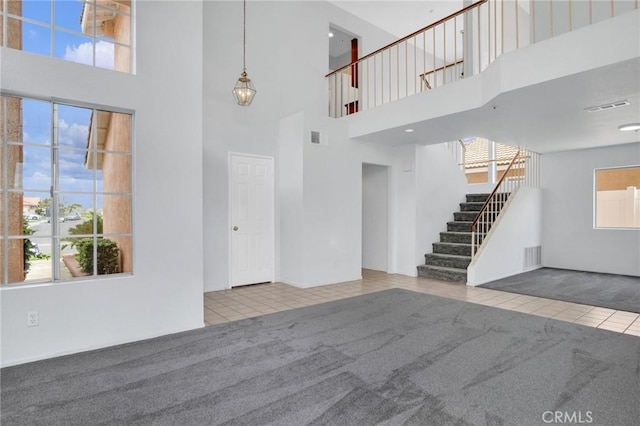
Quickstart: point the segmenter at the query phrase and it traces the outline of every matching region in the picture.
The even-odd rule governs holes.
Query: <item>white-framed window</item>
[[[640,165],[632,165],[630,166],[598,169],[594,170],[594,227],[601,229],[640,229]]]
[[[132,114],[127,112],[62,103],[4,94],[0,99],[2,145],[0,185],[0,282],[4,285],[71,280],[110,274],[132,274],[132,254]]]
[[[132,0],[0,0],[0,41],[2,46],[88,65],[125,72],[132,72],[133,54],[132,30],[134,21],[132,10],[134,5]]]

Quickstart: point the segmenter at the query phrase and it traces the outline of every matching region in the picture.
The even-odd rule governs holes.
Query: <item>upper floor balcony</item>
[[[386,143],[392,133],[405,126],[446,116],[476,111],[475,124],[488,113],[481,109],[498,97],[514,90],[527,88],[537,96],[544,87],[535,85],[555,81],[547,87],[550,97],[566,88],[576,91],[583,90],[575,98],[581,112],[604,93],[613,98],[616,93],[632,93],[637,98],[640,45],[637,35],[639,17],[638,0],[480,0],[432,24],[371,53],[327,75],[329,86],[328,112],[332,118],[348,117],[351,137]],[[469,134],[454,132],[446,121],[440,120],[436,129],[429,127],[431,140],[421,138],[420,143],[434,143],[478,134],[478,126]],[[498,128],[496,121],[486,120],[492,126],[482,135],[497,140],[509,140],[516,145],[524,142],[490,133]],[[589,78],[576,79],[568,86],[559,78],[597,69]],[[544,112],[543,100],[532,99],[530,104]],[[626,65],[608,69],[602,67],[627,61]],[[511,110],[526,113],[526,105]],[[513,118],[503,109],[504,120],[508,121]],[[627,109],[627,115],[632,115],[637,106]],[[589,87],[595,80],[591,96],[587,96]],[[456,126],[464,127],[464,120],[456,120]],[[552,105],[547,111],[555,111]]]

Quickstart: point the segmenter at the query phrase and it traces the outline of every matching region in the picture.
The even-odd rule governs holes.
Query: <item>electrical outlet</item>
[[[27,326],[30,327],[34,327],[39,325],[39,315],[38,311],[31,311],[27,312]]]

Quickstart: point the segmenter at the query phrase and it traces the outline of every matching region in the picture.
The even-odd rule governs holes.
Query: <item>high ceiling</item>
[[[356,16],[400,38],[426,26],[461,9],[463,5],[463,0],[415,1],[379,1],[361,0],[335,1],[329,0],[330,2]]]

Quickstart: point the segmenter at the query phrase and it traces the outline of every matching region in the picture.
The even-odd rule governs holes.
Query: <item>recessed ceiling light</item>
[[[640,130],[640,123],[631,123],[627,124],[621,125],[618,127],[620,131],[636,131]]]
[[[329,39],[330,38],[334,37],[334,33],[333,32],[329,32],[328,35]]]
[[[404,132],[409,133],[415,132],[414,131],[414,129],[408,128],[409,129],[405,129]]]
[[[596,112],[627,106],[631,103],[627,100],[620,100],[622,101],[618,101],[606,104],[585,108],[585,111],[590,112]]]

